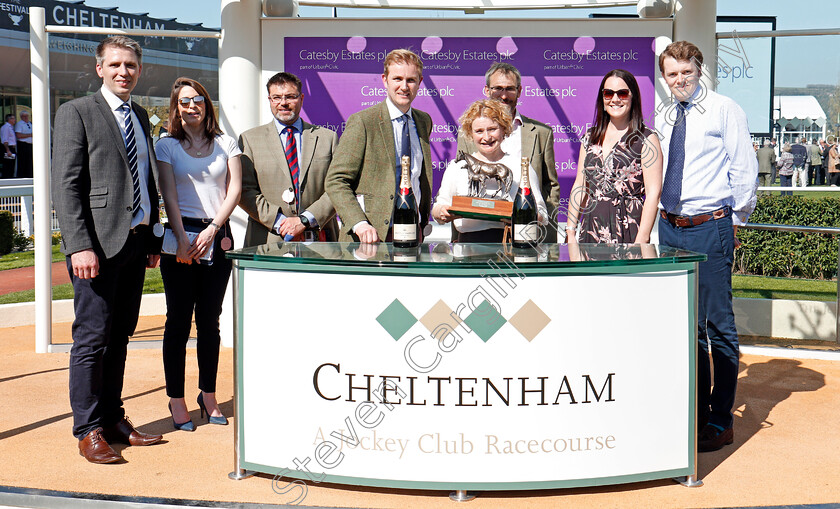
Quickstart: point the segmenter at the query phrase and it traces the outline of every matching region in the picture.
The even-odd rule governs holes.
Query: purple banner
[[[495,62],[507,62],[517,67],[522,75],[522,89],[518,111],[550,126],[554,132],[555,166],[560,181],[562,204],[566,201],[576,173],[581,139],[592,123],[598,87],[604,74],[615,68],[625,69],[635,75],[641,90],[645,118],[652,120],[654,108],[654,86],[656,71],[653,37],[558,37],[554,38],[494,37],[287,37],[285,41],[285,70],[300,76],[306,98],[301,116],[309,122],[334,129],[341,135],[346,120],[351,114],[383,101],[387,95],[381,80],[384,57],[393,48],[408,48],[416,52],[424,62],[423,83],[412,106],[430,114],[435,125],[430,140],[435,171],[433,189],[436,196],[443,169],[457,154],[458,118],[472,101],[483,98],[484,73]]]

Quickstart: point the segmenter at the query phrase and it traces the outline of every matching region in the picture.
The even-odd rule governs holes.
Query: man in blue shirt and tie
[[[738,225],[745,224],[756,203],[756,185],[758,168],[745,113],[735,102],[704,87],[699,82],[703,56],[698,47],[688,41],[678,41],[669,45],[660,55],[659,64],[663,76],[673,95],[673,106],[657,119],[657,129],[664,137],[662,145],[666,164],[660,205],[659,240],[661,244],[707,254],[707,260],[699,265],[698,339],[699,343],[698,382],[698,451],[704,452],[717,450],[733,442],[733,409],[738,375],[739,351],[731,294],[731,272]],[[710,345],[714,374],[714,390],[711,389],[711,369],[708,352]]]

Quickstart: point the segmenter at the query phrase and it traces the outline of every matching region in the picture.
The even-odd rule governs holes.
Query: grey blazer
[[[98,93],[65,103],[56,111],[52,160],[52,197],[62,236],[61,251],[67,255],[91,248],[101,258],[112,258],[123,248],[129,235],[132,216],[133,186],[122,132],[102,93]],[[132,108],[142,127],[149,153],[149,179],[147,183],[151,203],[150,226],[159,222],[158,176],[147,112],[132,101]],[[148,254],[160,253],[160,241],[149,235],[146,239]]]
[[[239,145],[243,153],[242,159],[243,187],[239,206],[249,214],[244,247],[284,241],[271,231],[279,211],[288,216],[298,215],[292,206],[282,199],[282,193],[293,185],[283,146],[273,120],[267,124],[248,130],[240,136]],[[325,177],[337,145],[337,134],[332,130],[304,122],[301,137],[302,151],[300,161],[300,212],[307,211],[313,214],[319,225],[327,234],[327,241],[336,241],[338,237],[338,227],[333,206],[324,189]]]

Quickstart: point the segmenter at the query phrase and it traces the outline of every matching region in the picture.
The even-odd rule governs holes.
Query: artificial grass
[[[835,301],[837,297],[837,280],[816,280],[793,278],[785,278],[747,275],[733,275],[732,283],[733,289],[733,297],[742,298],[756,298],[802,300],[825,301]]]
[[[164,289],[159,267],[154,269],[147,269],[143,292],[145,294],[163,293]],[[7,304],[25,302],[33,302],[35,298],[34,295],[34,289],[0,295],[0,305]],[[57,285],[53,286],[53,291],[52,300],[56,300],[73,299],[73,293],[72,284],[67,284]]]
[[[15,252],[0,256],[0,271],[5,270],[32,266],[34,265],[35,251],[33,250],[23,251]],[[52,262],[60,262],[65,260],[65,256],[60,251],[57,245],[52,247]]]

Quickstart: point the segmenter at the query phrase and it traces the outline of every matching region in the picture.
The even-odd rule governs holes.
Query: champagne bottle
[[[538,243],[539,236],[539,232],[537,224],[537,206],[529,181],[529,172],[530,166],[528,157],[522,157],[521,168],[521,176],[518,193],[514,201],[512,216],[512,221],[513,239],[512,244],[514,248],[528,248]]]
[[[419,218],[416,202],[413,192],[410,179],[410,158],[404,155],[401,160],[401,178],[398,196],[396,197],[393,218],[393,246],[401,248],[409,248],[418,246],[417,233]]]

